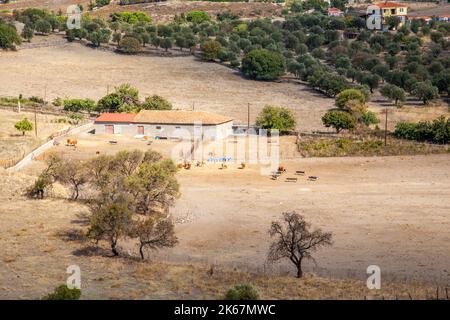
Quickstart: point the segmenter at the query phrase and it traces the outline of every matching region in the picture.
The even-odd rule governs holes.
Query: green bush
[[[135,54],[140,52],[142,48],[140,43],[139,40],[134,37],[130,36],[126,36],[119,41],[119,43],[118,47],[119,51],[130,54]]]
[[[275,129],[279,130],[280,133],[285,133],[291,130],[295,129],[296,123],[295,116],[291,109],[284,107],[266,105],[256,119],[256,124],[262,128],[270,130]]]
[[[62,285],[56,288],[55,288],[54,292],[47,295],[42,298],[42,300],[79,300],[81,296],[81,290],[76,288],[70,289],[66,285]]]
[[[144,12],[137,11],[135,12],[129,12],[123,11],[125,12],[115,13],[111,14],[111,20],[114,21],[118,21],[125,22],[131,24],[135,24],[141,22],[150,22],[152,21],[151,17]]]
[[[21,39],[16,29],[13,25],[5,24],[0,21],[0,48],[5,49],[12,49],[17,45],[21,44]]]
[[[73,112],[86,111],[90,111],[94,110],[96,106],[95,101],[94,101],[90,99],[66,99],[63,101],[64,109],[64,110]]]
[[[22,132],[23,135],[25,135],[25,132],[30,131],[33,129],[33,124],[26,118],[25,118],[20,121],[19,121],[14,125],[17,130],[21,132]]]
[[[218,41],[214,40],[209,40],[202,45],[202,49],[204,58],[206,60],[212,61],[218,58],[219,54],[220,53],[222,49],[222,45]]]
[[[356,122],[353,116],[347,112],[343,111],[336,111],[332,110],[334,111],[329,111],[322,117],[322,121],[325,127],[331,127],[335,128],[337,133],[344,129],[349,130],[351,130],[355,128]]]
[[[245,76],[252,79],[263,80],[273,80],[284,74],[285,70],[285,62],[284,58],[280,53],[274,52],[264,49],[255,49],[246,54],[242,61],[242,65],[241,69]]]
[[[203,22],[211,20],[210,19],[210,17],[206,12],[198,10],[194,10],[187,13],[186,16],[187,21],[195,23],[195,24],[199,24]]]
[[[367,126],[369,126],[373,124],[378,124],[380,121],[377,117],[375,113],[370,111],[365,111],[367,112],[362,113],[361,118],[362,123],[366,125]]]
[[[417,123],[405,122],[401,122],[397,124],[394,133],[395,137],[404,139],[420,141],[426,141],[434,143],[445,144],[449,143],[450,139],[450,118],[447,119],[443,116],[442,116],[431,122],[426,121]]]
[[[162,97],[157,95],[153,95],[146,98],[144,103],[141,106],[142,109],[151,110],[171,110],[172,108],[172,104],[168,101]]]
[[[227,300],[259,300],[260,298],[260,294],[257,288],[256,288],[250,284],[239,284],[232,287],[234,288],[229,289],[225,295],[224,299]]]
[[[364,104],[366,99],[365,100],[365,95],[360,90],[356,89],[346,89],[341,92],[336,96],[335,103],[336,106],[341,109],[350,109],[350,104]]]

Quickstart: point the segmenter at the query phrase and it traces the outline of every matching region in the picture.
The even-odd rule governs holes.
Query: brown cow
[[[77,144],[77,140],[75,139],[67,139],[67,145],[70,146],[76,146]]]

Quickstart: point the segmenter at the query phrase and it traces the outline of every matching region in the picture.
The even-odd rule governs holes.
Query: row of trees
[[[118,50],[127,53],[136,53],[148,44],[167,50],[171,48],[188,49],[201,48],[207,60],[219,60],[240,68],[246,77],[261,80],[272,80],[288,72],[329,96],[333,97],[345,89],[355,88],[372,92],[385,82],[419,98],[426,103],[438,97],[438,93],[449,94],[450,82],[450,59],[445,53],[450,44],[446,38],[450,33],[448,24],[434,22],[430,24],[416,20],[394,32],[390,31],[382,33],[367,31],[365,21],[351,11],[344,17],[329,17],[321,13],[297,15],[291,7],[293,13],[287,14],[284,22],[265,19],[244,21],[231,12],[223,12],[217,15],[215,20],[203,11],[194,11],[175,17],[171,23],[155,25],[151,23],[151,18],[142,12],[131,12],[113,13],[108,21],[83,15],[80,29],[67,30],[67,39],[86,39],[96,46],[112,41],[117,43]],[[46,21],[54,29],[63,30],[65,25],[58,22],[66,19],[35,9],[28,9],[14,15],[35,31],[37,22]],[[349,33],[358,35],[355,40],[349,40],[344,36]],[[315,1],[309,1],[308,6],[316,7]],[[424,41],[428,36],[432,42]]]
[[[118,242],[125,238],[137,239],[140,256],[144,260],[146,250],[174,246],[177,242],[173,224],[168,217],[168,209],[179,195],[179,187],[175,175],[177,169],[171,160],[163,159],[159,153],[152,151],[142,152],[136,151],[122,151],[113,156],[102,155],[85,162],[75,160],[63,159],[55,155],[49,157],[46,168],[27,192],[28,196],[40,199],[47,195],[53,184],[57,182],[69,188],[71,192],[70,199],[75,200],[83,199],[90,209],[90,226],[87,236],[97,242],[102,240],[108,242],[114,255],[119,255]]]
[[[113,92],[103,97],[97,102],[90,99],[65,99],[61,102],[60,100],[54,102],[55,105],[63,105],[64,110],[72,112],[78,112],[82,111],[91,112],[138,112],[143,109],[150,110],[172,110],[172,104],[164,98],[158,95],[147,96],[142,102],[140,99],[138,90],[128,84],[123,84],[115,88]]]

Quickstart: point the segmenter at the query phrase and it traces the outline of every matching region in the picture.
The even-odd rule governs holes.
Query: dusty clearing
[[[237,169],[238,164],[230,164],[226,170],[219,170],[219,164],[210,164],[204,167],[180,171],[178,178],[181,184],[182,195],[172,212],[177,224],[176,230],[181,242],[176,248],[153,254],[154,259],[178,264],[187,262],[230,267],[245,271],[283,274],[293,271],[288,264],[272,266],[265,265],[265,257],[270,240],[267,231],[271,221],[278,219],[282,211],[296,210],[302,213],[316,226],[334,233],[335,246],[319,251],[315,256],[318,265],[307,263],[307,271],[326,277],[364,279],[367,266],[375,264],[380,266],[385,280],[426,282],[446,285],[450,280],[450,237],[450,155],[440,155],[399,157],[294,159],[293,153],[289,160],[283,161],[289,172],[276,182],[260,174],[260,166],[251,165],[244,170]],[[39,255],[54,259],[53,251],[62,245],[61,239],[53,239],[51,231],[41,234],[38,241],[19,241],[22,228],[28,229],[27,225],[64,231],[83,227],[76,215],[87,211],[83,206],[61,200],[30,201],[18,196],[22,183],[2,192],[5,199],[0,208],[3,215],[3,228],[9,232],[2,234],[1,246],[6,248],[5,255],[14,259],[34,257],[33,244],[51,247],[50,252],[40,251]],[[76,151],[60,145],[54,149],[69,157],[84,159],[94,156],[97,151],[110,153],[127,148],[138,148],[144,150],[150,148],[144,141],[120,138],[114,147],[109,146],[107,137],[91,137],[79,136],[79,146]],[[15,178],[30,182],[43,165],[41,161],[36,161]],[[300,176],[297,183],[284,182],[285,177],[294,177],[295,170],[306,170],[306,174],[318,176],[320,180],[311,182]],[[169,155],[173,144],[161,140],[152,145],[153,149]],[[134,243],[123,243],[123,252],[137,252]],[[287,155],[293,141],[282,141],[281,148]],[[65,257],[85,260],[65,250]],[[35,231],[24,232],[30,240],[36,235]],[[18,216],[17,207],[23,208]],[[53,218],[45,219],[50,214]],[[18,235],[13,237],[9,233]]]
[[[21,132],[17,131],[13,125],[24,118],[26,118],[34,123],[34,113],[24,112],[19,113],[0,109],[0,165],[6,163],[11,160],[19,159],[32,150],[44,142],[51,135],[70,127],[70,125],[66,123],[56,123],[55,121],[61,117],[50,115],[40,114],[36,114],[38,126],[38,137],[35,136],[35,131],[27,132],[24,137]]]

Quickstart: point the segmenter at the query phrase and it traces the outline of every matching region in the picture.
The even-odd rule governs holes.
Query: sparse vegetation
[[[253,286],[251,284],[245,283],[243,284],[239,284],[228,290],[224,298],[226,300],[259,300],[260,298],[260,294],[258,290]]]
[[[350,137],[348,138],[311,138],[303,137],[298,143],[298,150],[303,156],[310,157],[334,157],[357,156],[379,156],[402,155],[430,154],[435,153],[445,153],[450,152],[448,148],[421,143],[410,142],[402,141],[397,139],[389,138],[387,146],[384,146],[382,139],[373,137],[365,138]]]
[[[56,287],[54,292],[47,295],[42,298],[42,300],[79,300],[81,296],[81,290],[76,288],[71,289],[66,286],[68,285],[61,285],[61,286]]]

